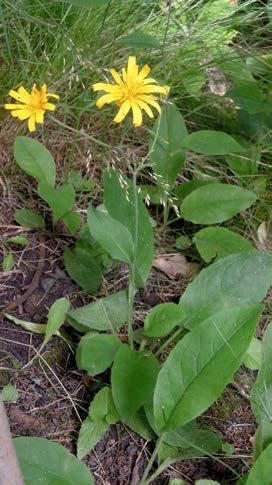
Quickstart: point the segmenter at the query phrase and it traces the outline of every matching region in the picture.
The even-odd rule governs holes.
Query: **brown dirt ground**
[[[40,358],[36,359],[31,365],[23,367],[36,355],[42,341],[41,337],[30,333],[1,316],[1,308],[25,292],[32,280],[39,260],[40,244],[37,232],[29,230],[27,234],[30,242],[26,248],[13,246],[15,261],[14,269],[8,273],[0,272],[0,366],[8,367],[10,371],[0,373],[0,386],[12,381],[20,393],[19,400],[14,404],[7,405],[11,428],[14,435],[27,436],[40,436],[53,439],[74,452],[80,421],[85,417],[90,400],[100,380],[88,380],[77,370],[70,346],[75,347],[77,337],[68,326],[64,328],[66,341],[57,338],[53,338]],[[181,461],[172,466],[152,483],[159,484],[169,483],[169,478],[182,478],[189,483],[201,478],[215,479],[224,484],[236,483],[230,467],[242,474],[246,472],[250,463],[247,457],[252,452],[252,440],[256,427],[248,401],[243,395],[243,390],[238,383],[238,390],[229,386],[221,400],[208,410],[202,420],[209,423],[213,429],[217,430],[225,441],[234,445],[235,451],[232,457],[217,456],[220,461],[208,457],[186,461]],[[118,485],[137,484],[152,449],[142,438],[121,424],[111,427],[104,438],[87,457],[85,461],[93,473],[97,484]],[[32,295],[12,312],[17,317],[26,320],[43,323],[50,307],[55,300],[66,295],[74,306],[79,306],[88,302],[90,298],[71,281],[63,269],[62,253],[66,246],[72,243],[72,238],[65,233],[60,236],[49,234],[44,236],[44,243],[46,254],[43,271],[38,287]],[[177,301],[185,283],[174,281],[158,271],[154,270],[147,288],[139,292],[136,321],[140,321],[149,308],[163,301]],[[14,210],[22,205],[17,194],[7,188],[6,182],[0,176],[0,190],[2,194],[0,201],[0,265],[4,255],[4,240],[13,235],[21,234],[21,230],[13,221]],[[122,270],[117,280],[115,270],[106,275],[101,294],[116,290],[116,285],[121,288],[126,285],[126,275]],[[3,164],[10,157],[3,158],[3,152],[0,157]],[[247,373],[247,381],[252,381],[253,375]]]

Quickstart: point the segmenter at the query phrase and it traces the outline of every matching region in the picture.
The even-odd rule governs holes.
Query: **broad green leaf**
[[[56,189],[45,182],[41,182],[38,187],[38,193],[41,198],[47,202],[50,207],[52,211],[53,217],[53,223],[55,223],[61,218],[71,211],[72,208],[75,201],[75,193],[73,187],[70,185],[63,185]]]
[[[77,368],[86,370],[90,376],[94,376],[103,372],[111,365],[117,351],[121,344],[120,340],[113,335],[93,333],[94,332],[88,332],[81,340],[77,348],[76,356]]]
[[[193,240],[201,257],[205,262],[209,262],[214,259],[219,259],[233,253],[243,252],[253,250],[253,247],[248,240],[236,233],[228,229],[221,227],[209,227],[201,230],[195,234]]]
[[[111,330],[117,330],[122,325],[126,323],[128,315],[128,301],[127,290],[121,290],[120,292],[114,293],[103,298],[98,299],[94,302],[87,305],[71,311],[68,314],[69,321],[71,319],[78,324],[82,332],[88,332],[90,329],[102,331]]]
[[[49,341],[52,336],[56,334],[60,327],[64,324],[66,318],[67,312],[68,314],[70,304],[68,298],[62,298],[55,301],[51,307],[48,313],[48,318],[46,326],[46,330],[45,334],[44,345]]]
[[[149,218],[148,212],[137,191],[134,191],[133,183],[127,178],[123,176],[122,186],[117,172],[113,170],[106,170],[104,176],[104,202],[107,210],[110,216],[122,223],[131,232],[133,243],[137,246],[136,265],[136,282],[138,286],[144,286],[152,266],[154,251],[154,244],[153,233]]]
[[[181,206],[181,215],[184,219],[197,224],[212,224],[225,221],[242,211],[246,209],[256,202],[257,198],[256,194],[252,192],[235,185],[218,183],[206,185],[195,190],[188,196],[184,200]]]
[[[159,337],[167,335],[171,330],[182,322],[184,314],[180,306],[174,303],[170,302],[168,303],[163,303],[156,306],[152,309],[145,319],[144,324],[144,335],[148,337]]]
[[[84,251],[79,250],[75,249],[66,249],[64,253],[64,258],[65,268],[70,277],[82,288],[86,291],[90,293],[95,293],[99,288],[101,284],[102,278],[102,268],[92,256]]]
[[[88,8],[94,7],[98,7],[106,5],[109,3],[109,0],[65,0],[66,2],[78,7],[90,7]]]
[[[225,158],[232,172],[236,175],[242,177],[243,180],[244,177],[253,175],[257,173],[258,169],[258,164],[260,160],[261,156],[261,152],[260,148],[255,146],[250,146],[246,153],[240,154],[227,155]]]
[[[80,485],[93,485],[94,481],[86,465],[75,458],[66,448],[55,442],[43,438],[31,437],[20,437],[13,440],[17,456],[21,469],[25,485],[33,485],[35,484],[50,485],[56,484],[61,485],[78,485],[80,476]]]
[[[153,145],[154,141],[154,136],[158,133],[153,149],[151,152],[150,157],[153,167],[153,171],[158,185],[170,190],[174,183],[184,163],[185,155],[184,150],[181,145],[182,140],[187,136],[187,131],[185,123],[179,110],[174,103],[167,103],[162,109],[161,117],[158,118],[154,126],[150,139],[150,149]]]
[[[197,457],[198,452],[214,453],[222,448],[222,440],[219,435],[213,432],[203,429],[198,428],[195,422],[191,422],[172,431],[164,433],[164,442],[172,446],[184,449],[192,448],[194,453]]]
[[[139,30],[133,32],[132,33],[118,39],[118,43],[122,44],[123,45],[132,47],[137,48],[147,49],[151,48],[160,49],[161,46],[160,43],[155,37],[145,33]]]
[[[260,340],[255,337],[253,337],[248,349],[244,356],[242,361],[245,366],[252,370],[259,370],[261,366],[262,344]]]
[[[81,460],[88,454],[103,437],[108,430],[110,426],[109,424],[103,421],[94,421],[88,416],[82,423],[80,429],[77,444],[77,458]]]
[[[32,176],[40,182],[45,182],[52,186],[55,186],[56,170],[54,159],[48,150],[41,143],[34,139],[24,136],[16,136],[14,144],[14,156],[17,163],[27,174]]]
[[[186,236],[180,236],[176,239],[175,243],[175,247],[180,250],[185,250],[192,246],[191,239]]]
[[[271,422],[266,419],[262,419],[257,429],[256,433],[254,437],[253,448],[253,464],[265,449],[271,444],[272,444],[272,422]]]
[[[252,388],[251,395],[251,406],[254,414],[256,418],[259,423],[264,419],[272,421],[272,361],[271,357],[272,337],[272,323],[270,323],[266,330],[262,340],[262,350],[261,367],[258,374],[257,378]]]
[[[46,324],[35,323],[16,318],[16,317],[7,313],[3,314],[7,319],[20,326],[26,330],[37,334],[44,335],[45,335],[46,331]],[[56,335],[60,335],[58,331],[57,331],[53,334]]]
[[[174,194],[180,204],[191,192],[192,192],[198,188],[212,183],[216,183],[219,182],[215,179],[203,180],[196,179],[188,182],[185,182],[181,184],[176,186],[173,190]]]
[[[182,140],[181,146],[191,151],[205,155],[225,155],[231,153],[236,153],[245,152],[246,150],[243,146],[239,144],[236,140],[229,135],[223,132],[218,131],[206,130],[200,130],[189,135]]]
[[[148,441],[153,439],[154,438],[154,434],[148,422],[143,409],[141,408],[132,416],[125,418],[127,419],[122,419],[122,422],[143,438]]]
[[[237,308],[225,310],[199,324],[180,341],[170,353],[159,373],[154,394],[154,412],[156,425],[160,431],[170,431],[191,421],[205,411],[221,394],[225,387],[232,379],[234,372],[239,368],[242,358],[248,347],[251,340],[258,320],[263,309],[263,305],[255,305],[245,308]]]
[[[7,239],[6,242],[8,243],[17,245],[25,247],[29,244],[29,240],[25,236],[21,236],[17,235],[19,236],[13,236]]]
[[[0,400],[1,400],[5,402],[16,402],[19,398],[19,393],[15,386],[10,383],[6,385],[5,385],[0,393]]]
[[[12,270],[14,265],[14,260],[13,253],[12,251],[8,251],[10,252],[6,253],[2,262],[2,267],[3,271],[7,272]]]
[[[110,424],[116,423],[119,419],[115,406],[114,406],[111,389],[106,386],[101,389],[98,392],[94,397],[90,405],[89,410],[89,417],[94,421],[99,421],[103,420]]]
[[[62,215],[62,219],[68,230],[72,233],[76,232],[77,231],[79,227],[81,222],[81,218],[79,213],[74,211],[70,211],[72,212],[69,212],[63,216]]]
[[[112,385],[112,393],[114,402],[118,413],[122,421],[128,419],[135,414],[138,409],[151,397],[154,389],[159,369],[159,363],[153,355],[145,355],[135,352],[128,345],[123,344],[116,353],[112,369],[111,379]]]
[[[133,257],[133,242],[131,234],[127,228],[120,222],[114,219],[108,214],[99,210],[95,210],[90,203],[88,210],[88,223],[91,234],[96,241],[109,253],[112,258],[131,264]]]
[[[266,112],[271,111],[272,107],[272,101],[267,100],[263,92],[253,83],[249,83],[240,86],[229,90],[226,95],[231,98],[238,104],[240,108],[246,111],[250,114],[254,114]]]
[[[268,253],[260,251],[252,251],[248,253],[241,253],[233,254],[219,260],[201,271],[193,281],[189,284],[180,301],[182,307],[186,314],[183,324],[186,328],[191,329],[205,319],[225,309],[230,309],[236,307],[245,307],[262,301],[272,283],[272,256]]]
[[[246,483],[246,485],[271,485],[271,474],[272,452],[272,444],[270,444],[261,454],[253,466],[249,473]]]
[[[20,225],[24,227],[33,228],[43,228],[45,227],[45,223],[43,217],[39,214],[31,210],[25,209],[20,209],[15,211],[14,216],[14,220]]]

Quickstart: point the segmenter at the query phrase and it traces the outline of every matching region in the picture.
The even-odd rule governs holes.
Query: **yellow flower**
[[[47,88],[46,84],[43,84],[41,90],[36,89],[36,84],[34,84],[30,94],[23,86],[19,87],[18,91],[10,90],[8,95],[23,104],[5,104],[5,109],[11,110],[11,115],[20,119],[20,120],[24,120],[28,119],[28,127],[30,132],[35,131],[36,127],[36,123],[44,123],[44,115],[46,110],[54,111],[56,108],[56,106],[48,101],[49,96],[56,99],[56,100],[60,99],[58,95],[46,92]]]
[[[159,86],[155,80],[147,77],[150,71],[150,67],[146,65],[139,71],[135,56],[129,56],[127,69],[122,67],[122,75],[120,76],[115,69],[109,69],[115,81],[115,84],[107,83],[96,83],[92,86],[94,91],[103,91],[107,93],[100,97],[96,103],[97,108],[101,108],[106,104],[114,102],[120,107],[118,112],[114,119],[115,123],[120,123],[132,108],[134,126],[140,126],[142,123],[142,110],[144,110],[150,118],[154,117],[153,113],[149,105],[155,108],[159,113],[161,109],[157,101],[159,98],[153,94],[156,93],[166,96],[169,90],[166,86]]]

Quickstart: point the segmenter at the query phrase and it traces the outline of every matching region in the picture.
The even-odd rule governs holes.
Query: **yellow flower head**
[[[35,131],[36,127],[36,123],[44,123],[44,115],[46,110],[54,111],[56,108],[56,106],[48,101],[49,96],[58,100],[59,96],[51,93],[47,93],[47,88],[46,84],[43,84],[41,90],[36,89],[36,84],[34,84],[30,94],[23,86],[19,87],[18,91],[10,90],[8,95],[23,104],[5,104],[5,109],[11,110],[11,115],[20,119],[20,120],[24,120],[28,119],[28,127],[30,132]]]
[[[142,110],[144,110],[150,118],[154,117],[153,113],[149,105],[155,108],[159,113],[161,110],[157,101],[158,97],[154,93],[166,96],[170,88],[159,86],[155,80],[147,77],[150,71],[149,65],[146,65],[139,71],[135,56],[129,56],[127,69],[122,67],[122,75],[120,76],[115,69],[110,70],[116,84],[106,83],[97,83],[92,86],[94,91],[103,91],[107,93],[100,97],[96,103],[97,108],[101,108],[106,104],[114,102],[120,107],[118,112],[114,119],[115,123],[120,123],[132,108],[134,126],[140,126],[142,123]]]

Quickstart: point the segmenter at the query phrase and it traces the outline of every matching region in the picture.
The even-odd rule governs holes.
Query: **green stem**
[[[158,454],[159,449],[162,443],[164,438],[164,434],[162,434],[157,441],[156,444],[155,448],[149,460],[142,477],[139,483],[139,485],[146,485],[149,483],[148,476],[149,473],[151,469]]]
[[[154,473],[146,480],[144,481],[145,485],[147,485],[157,478],[163,471],[171,465],[171,464],[176,462],[176,460],[174,459],[166,458],[168,459],[164,460]]]
[[[165,348],[181,334],[184,332],[184,328],[179,328],[166,340],[156,352],[155,355],[156,357],[162,353]]]

